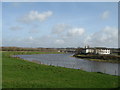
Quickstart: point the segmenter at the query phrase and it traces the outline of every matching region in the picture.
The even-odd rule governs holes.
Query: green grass
[[[2,52],[0,50],[0,90],[2,87]]]
[[[97,73],[93,72],[86,72],[81,70],[75,69],[71,69],[60,67],[50,66],[39,64],[38,64],[24,60],[22,60],[19,58],[14,58],[10,57],[11,55],[24,54],[43,54],[41,53],[47,54],[47,52],[3,52],[2,56],[3,70],[2,75],[3,73],[3,79],[2,84],[3,82],[3,88],[114,88],[118,87],[118,76],[114,76],[110,75]]]

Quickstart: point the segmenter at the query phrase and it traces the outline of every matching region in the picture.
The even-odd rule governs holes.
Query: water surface
[[[85,60],[73,57],[72,56],[71,58],[72,54],[35,54],[33,55],[14,55],[16,56],[26,60],[32,61],[36,61],[40,62],[39,61],[43,64],[58,66],[69,68],[80,69],[90,72],[100,72],[113,75],[120,75],[118,74],[119,70],[118,72],[118,67],[120,64],[116,63],[102,62],[100,62]]]

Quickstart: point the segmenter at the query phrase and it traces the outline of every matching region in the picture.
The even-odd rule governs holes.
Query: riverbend
[[[15,57],[18,57],[22,59],[34,62],[41,64],[56,66],[64,67],[68,68],[79,69],[84,70],[90,72],[99,72],[112,75],[119,75],[118,72],[119,72],[118,69],[118,65],[120,65],[120,64],[116,63],[104,62],[90,61],[85,59],[81,59],[73,57],[70,57],[74,55],[72,54],[66,53],[68,54],[42,54],[26,55],[15,55]]]

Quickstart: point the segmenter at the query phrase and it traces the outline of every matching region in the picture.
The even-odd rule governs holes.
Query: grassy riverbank
[[[14,58],[10,57],[11,55],[24,54],[47,54],[47,52],[3,52],[2,56],[3,68],[2,66],[3,73],[2,71],[3,78],[2,84],[3,82],[3,88],[114,88],[118,87],[118,78],[119,77],[110,75],[97,73],[93,72],[86,72],[81,70],[64,68],[62,67],[49,66],[40,64],[38,64],[24,60],[22,60],[19,58]],[[57,52],[52,52],[55,53]]]
[[[77,54],[79,55],[72,55],[75,57],[88,60],[102,62],[107,62],[116,63],[120,63],[120,56],[114,55],[91,55],[87,54],[89,55]]]

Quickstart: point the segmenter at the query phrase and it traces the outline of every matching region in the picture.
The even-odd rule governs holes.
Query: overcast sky
[[[116,2],[86,2],[85,3],[81,2],[74,3],[72,2],[44,2],[46,3],[40,2],[25,2],[22,3],[18,2],[3,2],[2,5],[2,21],[3,27],[2,31],[3,39],[3,46],[9,46],[30,47],[48,47],[52,48],[65,47],[84,47],[84,45],[89,45],[92,47],[118,47],[118,3]]]

